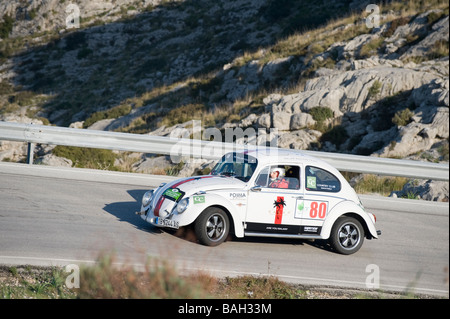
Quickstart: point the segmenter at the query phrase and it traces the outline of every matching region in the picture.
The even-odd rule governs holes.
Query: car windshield
[[[228,153],[218,162],[211,172],[211,175],[228,176],[232,177],[237,178],[245,182],[249,181],[257,166],[257,159],[253,157],[246,154],[236,153]]]

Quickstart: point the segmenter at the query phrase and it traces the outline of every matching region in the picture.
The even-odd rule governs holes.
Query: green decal
[[[204,195],[201,195],[197,196],[193,196],[194,205],[195,204],[200,204],[205,203],[205,197]]]
[[[299,211],[303,211],[304,207],[304,201],[302,201],[297,207],[297,208]]]
[[[179,191],[180,190],[174,189],[167,189],[164,193],[163,195],[176,201],[184,194]]]
[[[307,188],[316,188],[316,177],[314,176],[307,176]]]

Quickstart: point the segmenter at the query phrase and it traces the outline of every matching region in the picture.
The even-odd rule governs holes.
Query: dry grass
[[[69,288],[64,284],[69,273],[56,267],[46,267],[16,266],[12,267],[0,266],[0,299],[176,299],[180,300],[195,299],[344,299],[423,299],[436,298],[435,296],[417,295],[407,291],[403,293],[399,292],[378,291],[359,289],[338,288],[295,285],[284,282],[273,276],[252,276],[248,275],[233,277],[217,278],[203,272],[199,272],[183,276],[167,261],[151,259],[147,262],[143,270],[138,271],[130,266],[117,266],[115,254],[102,254],[94,265],[80,267],[80,288]]]
[[[275,277],[240,276],[238,277],[227,277],[220,281],[219,284],[215,290],[215,294],[217,298],[227,299],[231,298],[232,299],[302,299],[306,297],[306,294],[305,290],[297,288],[282,281]]]
[[[379,176],[371,174],[362,174],[357,180],[355,185],[353,187],[358,194],[369,194],[373,193],[380,194],[384,196],[388,196],[394,191],[398,191],[402,190],[404,185],[408,182],[408,178],[402,177],[393,177]]]
[[[114,255],[104,255],[99,258],[98,263],[93,266],[85,267],[81,268],[80,275],[80,287],[77,293],[77,297],[83,299],[115,299],[119,298],[144,299],[176,299],[207,298],[209,295],[208,290],[212,282],[212,279],[200,276],[186,277],[179,276],[175,268],[170,265],[168,261],[162,261],[154,259],[150,259],[146,264],[143,271],[138,271],[130,266],[124,266],[118,267],[114,265],[116,261]]]

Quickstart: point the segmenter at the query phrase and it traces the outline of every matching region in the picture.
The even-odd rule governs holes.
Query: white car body
[[[177,228],[193,224],[200,243],[213,246],[222,243],[230,231],[237,237],[255,236],[316,239],[328,239],[333,247],[340,253],[349,254],[356,252],[361,246],[364,238],[377,238],[380,233],[375,227],[375,216],[365,210],[354,190],[337,170],[322,160],[296,152],[278,149],[275,154],[261,150],[227,153],[209,175],[184,178],[161,185],[145,194],[139,214],[141,218],[155,226],[165,228]],[[292,174],[284,179],[289,184],[289,188],[269,188],[268,170],[274,166],[282,167]],[[236,174],[235,170],[241,170],[240,174]]]

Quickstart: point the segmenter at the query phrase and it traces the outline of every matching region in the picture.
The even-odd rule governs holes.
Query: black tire
[[[364,229],[360,222],[356,219],[352,217],[342,217],[337,219],[334,225],[333,225],[330,237],[330,243],[334,250],[341,254],[348,255],[355,253],[360,249],[364,241],[365,234],[364,233]]]
[[[209,246],[216,246],[220,244],[225,241],[229,233],[230,225],[228,216],[222,209],[214,207],[206,209],[197,219],[195,223],[195,231],[197,238],[201,244]]]

